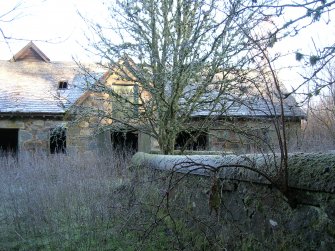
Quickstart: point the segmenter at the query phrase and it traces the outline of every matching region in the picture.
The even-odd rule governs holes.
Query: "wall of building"
[[[68,123],[67,132],[68,130],[68,149],[69,153],[73,152],[83,154],[93,154],[98,151],[102,152],[106,150],[111,149],[111,137],[109,132],[104,132],[98,133],[95,131],[93,126],[94,124],[92,121],[88,120],[86,121],[82,121],[78,123]]]
[[[266,144],[270,145],[274,149],[278,149],[278,139],[274,125],[271,120],[267,119],[255,120],[241,120],[239,119],[234,121],[216,121],[212,123],[212,127],[209,128],[207,136],[207,144],[206,149],[201,149],[199,150],[216,151],[221,151],[239,153],[259,152],[261,150],[269,150],[269,148]],[[301,137],[301,121],[286,121],[286,132],[288,147],[290,151],[293,151],[299,149]],[[159,151],[159,146],[157,140],[152,138],[151,141],[151,151]]]
[[[275,149],[278,149],[278,137],[276,133],[275,127],[272,121],[267,119],[262,120],[239,120],[227,123],[222,122],[222,125],[218,124],[209,130],[208,139],[208,150],[215,151],[240,152],[257,152],[263,149],[269,149],[269,145]],[[301,135],[301,125],[300,121],[286,121],[286,133],[288,145],[290,150],[296,150],[299,146]]]
[[[50,152],[50,139],[51,129],[59,127],[63,127],[66,128],[66,152],[70,154],[73,153],[82,153],[89,154],[95,151],[103,149],[110,145],[110,133],[104,133],[97,135],[90,126],[88,122],[82,122],[78,124],[74,124],[58,119],[27,118],[17,118],[13,119],[4,119],[0,120],[0,129],[18,129],[18,152],[27,152],[31,153],[42,152],[49,154]]]
[[[50,129],[63,125],[65,123],[61,120],[38,119],[30,118],[23,118],[19,119],[4,119],[0,120],[0,129],[18,129],[18,150],[21,152],[27,151],[30,152],[37,152],[41,151],[45,152],[49,152],[50,144],[49,139],[50,141]]]
[[[103,151],[109,151],[112,147],[113,143],[111,141],[111,132],[107,129],[114,121],[109,117],[113,116],[112,111],[112,99],[108,94],[98,93],[89,93],[78,105],[80,106],[79,111],[79,115],[75,119],[77,122],[71,125],[71,122],[68,127],[69,135],[73,135],[71,138],[71,150],[83,153],[89,153],[96,150]],[[137,134],[138,142],[137,151],[149,152],[151,149],[151,141],[149,136],[141,132],[133,132]],[[123,81],[117,81],[112,84],[119,85],[126,83]],[[114,75],[107,80],[114,81],[113,77]],[[107,83],[111,86],[111,82]]]

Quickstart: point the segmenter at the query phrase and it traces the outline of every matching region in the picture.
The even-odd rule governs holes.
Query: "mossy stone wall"
[[[219,173],[220,200],[218,200],[217,215],[211,199],[211,191],[213,187],[214,177],[211,171],[192,167],[190,162],[195,161],[214,166],[236,163],[247,163],[246,158],[253,158],[260,169],[268,168],[270,174],[273,170],[273,166],[264,165],[265,161],[264,156],[258,155],[238,156],[234,155],[220,156],[167,156],[138,153],[134,156],[132,161],[134,168],[151,170],[152,177],[147,180],[158,181],[164,184],[157,184],[162,191],[169,195],[169,211],[175,217],[175,221],[192,222],[191,227],[202,229],[204,225],[209,226],[210,231],[204,235],[215,244],[230,250],[335,250],[335,154],[328,153],[294,154],[289,155],[289,184],[293,191],[297,193],[301,199],[296,207],[292,208],[283,194],[265,179],[256,174],[244,169],[226,169]]]

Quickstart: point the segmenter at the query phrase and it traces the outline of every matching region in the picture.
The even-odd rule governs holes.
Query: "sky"
[[[0,60],[8,60],[31,40],[53,61],[69,61],[74,57],[82,61],[97,61],[98,59],[88,55],[82,47],[87,47],[87,41],[84,34],[87,34],[87,27],[84,22],[78,14],[78,11],[90,19],[93,19],[100,23],[104,23],[108,17],[108,12],[106,7],[102,4],[103,0],[0,0],[0,26],[5,35],[14,39],[7,40],[8,44],[0,37]],[[314,50],[312,37],[317,44],[332,44],[335,40],[335,27],[333,21],[325,26],[326,19],[319,22],[304,30],[297,37],[286,39],[276,44],[272,51],[274,53],[284,53],[291,52],[289,56],[283,58],[279,61],[278,68],[284,68],[289,65],[294,67],[282,70],[280,77],[282,80],[294,85],[301,80],[296,73],[299,63],[295,61],[294,54],[295,51],[309,52]],[[1,18],[1,16],[16,5],[21,3],[18,9],[6,16]],[[287,14],[287,20],[296,13]]]
[[[81,47],[87,45],[84,35],[87,31],[86,25],[77,13],[79,11],[86,17],[96,20],[102,24],[108,15],[107,8],[102,4],[103,0],[0,0],[0,16],[12,8],[17,4],[21,4],[17,10],[3,18],[0,18],[0,27],[6,35],[15,38],[11,40],[8,40],[11,50],[9,50],[8,45],[0,38],[0,59],[6,59],[19,50],[32,39],[52,60],[70,60],[74,54],[81,55],[83,51]],[[301,47],[311,49],[311,37],[317,40],[323,41],[327,40],[334,41],[335,35],[334,25],[330,25],[325,31],[324,21],[320,23],[312,26],[312,28],[302,32],[297,38],[288,39],[280,43],[276,50],[282,51],[287,48],[296,49]],[[14,17],[14,21],[8,22],[2,22]]]
[[[0,39],[0,59],[5,60],[10,58],[31,40],[53,61],[65,61],[70,60],[75,56],[89,60],[86,56],[82,46],[86,46],[87,44],[84,34],[87,33],[86,25],[76,11],[80,11],[83,15],[88,17],[102,20],[102,13],[107,13],[100,1],[96,0],[0,0],[0,16],[18,4],[22,3],[14,12],[2,18],[0,22],[0,27],[6,36],[15,38],[8,40],[9,46],[5,43],[3,39]],[[3,22],[13,19],[11,22]]]

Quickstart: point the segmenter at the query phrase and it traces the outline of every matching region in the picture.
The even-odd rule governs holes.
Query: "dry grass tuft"
[[[127,166],[129,156],[111,154],[96,158],[81,156],[74,156],[58,155],[46,156],[42,155],[21,156],[17,159],[10,157],[0,159],[0,250],[17,249],[30,250],[42,248],[47,249],[82,249],[88,250],[101,244],[102,246],[117,228],[110,225],[122,219],[120,195],[114,191],[129,183],[131,175]]]

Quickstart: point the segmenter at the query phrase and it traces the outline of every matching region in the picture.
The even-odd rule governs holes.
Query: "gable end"
[[[42,61],[46,62],[50,62],[50,60],[36,45],[32,42],[31,42],[26,45],[26,46],[13,56],[12,61],[19,61],[38,62]]]

